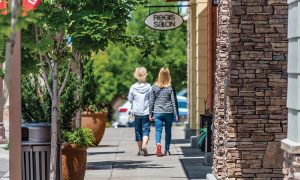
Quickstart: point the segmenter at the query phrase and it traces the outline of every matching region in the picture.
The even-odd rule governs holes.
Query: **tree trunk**
[[[76,69],[78,83],[77,86],[77,98],[80,103],[82,101],[79,96],[80,85],[82,84],[83,72],[83,64],[81,60],[80,59],[80,55],[76,54],[75,57],[77,63],[78,61],[77,71]],[[80,108],[76,111],[76,117],[75,122],[76,124],[76,128],[80,128],[81,126],[81,121],[82,107],[78,107]]]
[[[59,132],[58,125],[58,104],[59,100],[58,93],[58,62],[54,61],[53,62],[53,71],[52,75],[53,81],[52,87],[53,97],[52,102],[51,121],[51,147],[50,166],[50,180],[56,180],[57,176],[57,167],[58,149],[57,145],[58,137],[58,130]]]

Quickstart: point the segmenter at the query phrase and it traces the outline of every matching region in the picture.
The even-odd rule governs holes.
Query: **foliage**
[[[205,125],[204,128],[199,128],[200,135],[197,139],[197,143],[200,148],[202,147],[203,143],[207,136],[208,130],[207,129],[207,125]]]
[[[87,112],[97,113],[98,112],[108,112],[108,108],[106,106],[102,105],[90,104],[92,105],[90,105],[84,108],[86,109],[83,109]]]
[[[28,56],[32,59],[40,62],[43,78],[52,100],[51,122],[52,128],[50,167],[50,179],[55,179],[56,175],[57,164],[56,160],[57,154],[57,142],[59,131],[58,124],[59,106],[59,102],[66,101],[63,97],[62,92],[67,91],[64,86],[68,85],[68,72],[70,71],[72,63],[77,63],[85,56],[89,57],[93,51],[97,51],[106,47],[109,41],[115,42],[126,39],[125,32],[127,26],[127,22],[132,18],[130,13],[135,5],[144,3],[144,1],[136,0],[120,0],[116,1],[106,0],[97,1],[93,0],[65,0],[55,1],[45,0],[36,11],[44,14],[43,18],[40,18],[36,24],[29,27],[22,37],[22,47],[28,52]],[[67,64],[67,68],[64,80],[59,80],[59,76],[61,67]],[[80,53],[80,58],[78,59],[73,56]],[[68,43],[68,38],[72,38],[72,43]],[[47,82],[50,76],[52,79],[51,83]],[[70,94],[77,91],[69,91]],[[77,95],[74,99],[79,100]],[[70,105],[77,105],[71,102]]]
[[[0,58],[0,62],[2,65],[5,61],[5,55],[6,43],[8,39],[11,35],[12,31],[11,24],[11,13],[9,13],[5,15],[0,15]],[[28,28],[29,24],[33,24],[36,23],[38,18],[42,17],[42,14],[40,13],[36,13],[30,12],[26,15],[28,16],[23,16],[19,15],[18,17],[17,26],[17,30],[26,29]],[[4,72],[2,68],[1,67],[0,74],[0,78],[4,78]]]
[[[177,90],[186,87],[186,68],[187,64],[186,49],[187,43],[186,36],[186,24],[175,30],[167,31],[156,31],[149,28],[144,24],[144,19],[149,13],[148,9],[142,6],[138,6],[132,15],[132,20],[128,22],[128,27],[126,31],[127,35],[142,34],[146,37],[151,44],[147,56],[143,56],[141,53],[142,50],[132,46],[119,43],[110,43],[106,49],[96,54],[94,54],[93,59],[95,59],[95,73],[99,86],[97,96],[98,101],[107,103],[114,99],[117,96],[126,97],[129,87],[136,81],[133,76],[134,69],[139,66],[143,66],[147,68],[148,72],[148,82],[153,83],[157,76],[158,72],[161,67],[169,67],[171,71],[173,84]],[[163,2],[156,0],[152,0],[152,4],[160,4]],[[178,10],[173,8],[170,11]]]
[[[41,80],[39,76],[35,74],[26,74],[22,76],[22,114],[24,122],[30,123],[37,122],[51,122],[51,99],[49,94],[45,86],[46,85],[42,85]],[[72,117],[74,116],[74,112],[77,110],[80,105],[76,100],[75,96],[76,88],[77,83],[73,73],[72,72],[69,78],[69,82],[66,87],[61,97],[61,100],[59,106],[59,113],[60,111],[59,120],[62,129],[66,130],[70,130],[72,127]],[[67,70],[62,70],[60,71],[64,72]],[[64,77],[62,76],[59,78],[61,79]],[[48,80],[51,82],[51,79]]]
[[[76,110],[80,107],[80,103],[76,97],[77,83],[77,81],[74,73],[72,72],[71,71],[69,78],[68,83],[65,88],[65,89],[60,98],[59,111],[59,119],[60,125],[62,130],[72,130],[73,126],[72,118],[74,117],[74,114]],[[61,70],[63,72],[67,70]]]
[[[75,144],[79,146],[92,146],[93,144],[94,139],[95,141],[93,134],[91,130],[87,128],[78,128],[72,131],[68,131],[64,130],[61,132],[61,140],[69,144]]]
[[[9,141],[8,141],[4,144],[3,144],[2,148],[5,150],[9,150]]]
[[[22,99],[22,112],[23,120],[28,123],[41,122],[50,122],[51,116],[51,99],[49,95],[45,86],[41,85],[41,81],[37,75],[30,74],[32,75],[23,76],[21,85]]]
[[[98,107],[96,110],[96,101],[95,103],[96,92],[98,85],[98,84],[93,73],[94,71],[94,61],[92,60],[85,60],[83,64],[83,68],[82,79],[81,83],[79,82],[77,83],[80,83],[79,92],[79,99],[81,104],[81,108],[82,108],[85,110],[89,110],[93,109],[98,111]]]

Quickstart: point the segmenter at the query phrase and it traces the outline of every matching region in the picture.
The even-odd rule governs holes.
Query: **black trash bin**
[[[51,146],[50,142],[43,142],[39,143],[37,142],[23,141],[22,144],[22,180],[48,180],[49,178],[50,164],[50,160]],[[61,150],[60,145],[58,145],[58,171],[57,180],[61,179],[61,160],[60,162]]]
[[[211,152],[212,150],[212,115],[208,115],[202,114],[204,115],[200,115],[200,122],[201,120],[200,124],[201,126],[199,127],[204,128],[206,125],[207,129],[207,135],[203,142],[202,141],[201,150],[203,152]]]
[[[41,138],[30,138],[30,135],[31,125],[22,125],[22,180],[48,180],[49,178],[50,164],[51,144],[50,140],[51,134],[46,132],[50,137],[41,136]],[[61,163],[60,159],[61,155],[61,148],[59,143],[58,145],[58,172],[57,179],[60,180],[61,178]],[[40,126],[34,125],[31,126],[35,128]],[[44,132],[43,135],[45,134]]]

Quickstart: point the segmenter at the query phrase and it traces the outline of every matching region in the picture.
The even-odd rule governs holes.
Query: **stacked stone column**
[[[288,8],[286,0],[221,0],[219,7],[217,49],[217,56],[214,123],[214,165],[213,173],[217,179],[223,180],[224,179],[282,179],[283,153],[280,141],[286,137],[287,131],[287,110],[286,106],[287,88],[287,51],[288,47],[287,34]]]

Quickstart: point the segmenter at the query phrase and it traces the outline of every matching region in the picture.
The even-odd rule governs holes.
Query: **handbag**
[[[133,112],[132,111],[132,106],[134,105],[131,105],[131,111],[129,112],[128,121],[129,123],[133,123],[135,120],[135,116]]]
[[[133,123],[135,121],[135,117],[133,113],[130,113],[128,117],[128,121],[129,123]]]

